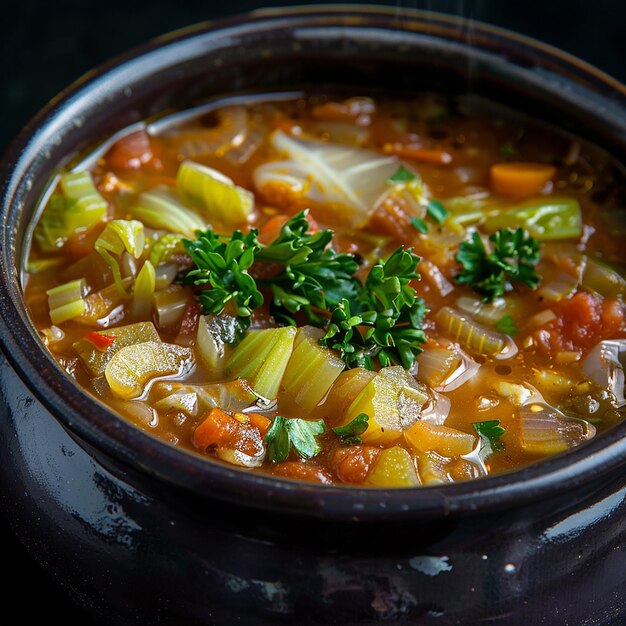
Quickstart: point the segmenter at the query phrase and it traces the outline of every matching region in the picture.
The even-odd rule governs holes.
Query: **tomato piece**
[[[333,480],[329,472],[320,466],[308,463],[295,461],[297,462],[285,462],[277,464],[272,470],[273,475],[292,479],[325,484],[332,484]]]
[[[96,347],[99,351],[104,352],[115,342],[116,336],[112,335],[105,335],[101,334],[97,331],[93,331],[84,336],[84,339]]]
[[[140,130],[123,137],[111,146],[105,157],[109,166],[114,169],[139,169],[154,159],[154,155],[148,133],[144,130]]]
[[[333,465],[338,478],[345,483],[356,484],[363,483],[379,456],[382,449],[373,446],[356,445],[337,449],[333,459]]]

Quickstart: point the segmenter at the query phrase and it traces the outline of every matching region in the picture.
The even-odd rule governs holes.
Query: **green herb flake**
[[[422,234],[426,234],[428,231],[428,226],[426,222],[422,219],[418,217],[412,217],[411,222],[412,226]]]
[[[482,438],[483,442],[488,444],[494,452],[498,452],[504,450],[504,444],[499,438],[506,432],[505,428],[501,426],[499,420],[488,420],[490,421],[474,422],[473,426],[477,433]]]
[[[519,331],[519,329],[515,322],[510,315],[504,315],[496,324],[496,328],[501,332],[512,336],[516,335]]]
[[[331,429],[340,439],[342,445],[351,445],[358,444],[362,442],[360,435],[364,433],[367,430],[369,417],[366,413],[359,413],[354,419],[344,426]]]
[[[417,177],[414,173],[409,170],[402,164],[397,171],[389,178],[387,180],[388,185],[395,185],[397,184],[409,182],[416,179]]]
[[[515,281],[532,289],[536,288],[542,278],[535,271],[535,267],[540,257],[538,242],[521,228],[515,230],[504,228],[490,235],[491,251],[486,248],[479,234],[474,232],[469,241],[462,242],[455,257],[462,267],[461,271],[456,277],[456,283],[470,285],[482,298],[484,302],[491,302],[497,297],[503,296],[510,287],[508,282]]]
[[[440,201],[435,199],[431,199],[427,206],[427,212],[433,219],[437,224],[441,224],[447,219],[448,213],[444,205]]]
[[[317,437],[327,432],[324,420],[287,419],[281,416],[276,416],[265,437],[268,460],[275,462],[281,462],[286,460],[292,447],[301,457],[307,459],[316,456],[321,450]]]

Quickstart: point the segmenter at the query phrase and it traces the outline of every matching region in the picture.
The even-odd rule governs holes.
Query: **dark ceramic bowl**
[[[395,624],[626,624],[626,423],[563,455],[510,474],[437,488],[387,491],[318,486],[270,478],[205,461],[174,448],[129,425],[71,383],[45,350],[26,314],[18,275],[26,229],[47,180],[60,164],[126,126],[159,113],[229,92],[291,90],[300,86],[368,93],[368,88],[478,93],[515,107],[600,144],[622,161],[626,150],[626,88],[601,72],[552,48],[498,29],[427,12],[353,7],[269,11],[200,26],[160,38],[90,73],[53,100],[21,133],[5,156],[0,173],[3,230],[0,235],[0,312],[2,316],[0,379],[2,395],[0,477],[5,512],[25,545],[75,599],[105,623],[228,624],[234,623],[367,624],[389,619]]]

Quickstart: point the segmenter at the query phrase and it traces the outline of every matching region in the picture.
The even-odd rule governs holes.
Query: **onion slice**
[[[614,396],[616,409],[626,405],[626,399],[624,394],[625,376],[620,356],[626,352],[626,340],[602,340],[594,347],[582,363],[582,372],[591,382],[608,391]]]

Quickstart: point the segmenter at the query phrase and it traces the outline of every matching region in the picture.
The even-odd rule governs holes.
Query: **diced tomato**
[[[450,153],[440,149],[430,148],[425,148],[418,144],[386,143],[383,147],[383,151],[388,154],[393,154],[399,157],[416,161],[438,165],[446,165],[451,163],[453,158]]]
[[[115,342],[116,336],[112,335],[105,335],[101,334],[97,331],[93,331],[85,335],[84,339],[96,347],[100,352],[106,352],[110,346]]]
[[[220,445],[236,431],[239,422],[230,415],[218,408],[213,408],[202,423],[198,426],[194,432],[194,444],[200,449],[205,450],[214,445]]]
[[[155,159],[148,133],[144,129],[123,137],[119,140],[110,148],[105,157],[109,166],[114,169],[138,169]]]
[[[554,306],[553,310],[557,318],[544,327],[536,330],[533,334],[535,344],[544,351],[550,352],[578,350],[588,350],[603,339],[616,338],[626,336],[626,324],[624,306],[621,302],[609,299],[605,300],[598,296],[585,292],[580,292],[570,299],[560,302]]]
[[[298,462],[284,462],[275,465],[272,469],[272,475],[310,482],[326,484],[332,484],[333,480],[329,472],[322,467],[308,463]]]
[[[354,446],[339,448],[336,452],[333,458],[333,466],[338,477],[343,483],[359,484],[364,482],[377,459],[381,451],[379,448],[372,446],[354,445]]]

